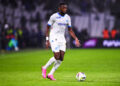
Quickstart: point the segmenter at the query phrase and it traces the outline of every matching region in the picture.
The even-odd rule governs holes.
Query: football
[[[87,78],[86,77],[85,73],[81,72],[78,72],[76,75],[76,79],[79,81],[83,81]]]

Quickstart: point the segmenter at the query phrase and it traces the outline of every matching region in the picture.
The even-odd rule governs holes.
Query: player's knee
[[[61,53],[60,58],[59,60],[63,61],[64,59],[64,54],[62,54]]]
[[[61,52],[60,55],[60,59],[59,60],[63,61],[64,59],[64,52]]]
[[[60,53],[55,53],[54,56],[56,60],[59,60],[60,56]]]

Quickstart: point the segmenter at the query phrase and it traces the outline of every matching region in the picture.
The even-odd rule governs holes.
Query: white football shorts
[[[66,50],[66,43],[62,42],[57,42],[57,40],[51,40],[50,42],[51,48],[53,52],[59,52],[60,50],[65,52]]]

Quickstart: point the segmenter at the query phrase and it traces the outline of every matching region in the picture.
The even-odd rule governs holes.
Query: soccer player
[[[42,66],[42,74],[43,78],[46,78],[46,70],[53,62],[54,64],[54,65],[52,69],[47,76],[48,79],[52,80],[56,80],[53,76],[53,74],[55,71],[60,65],[63,60],[66,49],[66,42],[64,34],[65,36],[65,29],[67,29],[67,27],[70,34],[75,40],[75,44],[78,48],[80,45],[80,43],[78,39],[74,33],[71,26],[71,19],[69,15],[67,13],[66,15],[67,9],[67,4],[65,3],[60,3],[58,8],[59,10],[59,12],[55,13],[52,15],[51,16],[48,22],[46,30],[46,45],[47,49],[51,44],[51,48],[54,54],[54,56],[50,58],[48,62],[47,61],[46,65]],[[49,33],[50,30],[50,35]]]

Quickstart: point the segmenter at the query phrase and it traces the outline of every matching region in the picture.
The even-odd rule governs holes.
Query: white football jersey
[[[59,42],[61,42],[66,43],[65,36],[65,29],[69,27],[71,27],[71,19],[69,15],[67,14],[63,15],[65,16],[60,15],[57,11],[57,13],[54,13],[50,18],[48,22],[48,25],[51,26],[50,33],[50,41],[54,39],[55,39]]]

